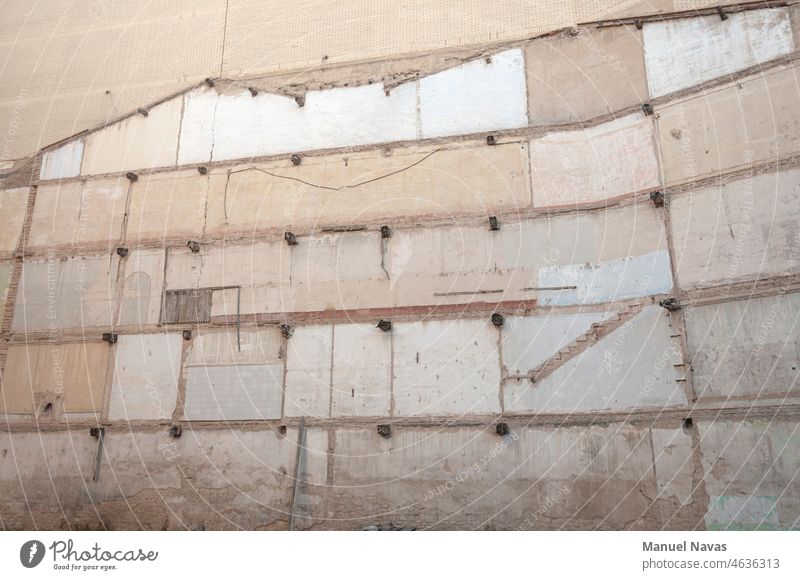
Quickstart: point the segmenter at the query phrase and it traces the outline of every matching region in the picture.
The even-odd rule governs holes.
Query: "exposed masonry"
[[[800,411],[796,396],[797,362],[788,351],[798,323],[800,240],[791,234],[798,218],[797,126],[790,80],[796,72],[795,8],[737,11],[724,21],[714,15],[600,27],[477,51],[461,51],[455,62],[436,54],[380,65],[394,77],[374,78],[369,63],[323,71],[314,84],[275,77],[251,82],[257,97],[239,82],[217,81],[167,100],[121,122],[50,148],[26,170],[35,177],[15,248],[1,254],[10,271],[0,352],[7,437],[0,439],[0,517],[6,527],[217,528],[359,528],[372,523],[445,528],[608,528],[797,527],[795,478],[787,456]],[[553,42],[574,43],[593,82],[613,109],[541,107],[548,71],[532,68]],[[165,292],[195,288],[212,293],[208,323],[165,324]],[[24,498],[14,484],[21,448],[62,477],[53,484],[37,462]],[[86,431],[97,424],[106,427],[107,456],[83,495],[70,488],[95,469],[96,443]],[[259,137],[246,122],[272,111],[287,115],[287,127]],[[52,387],[53,356],[90,359],[63,376],[68,392]],[[603,67],[622,67],[632,87],[603,86]],[[675,60],[674,42],[689,34],[692,67]],[[45,314],[54,299],[69,323],[52,329]],[[759,308],[746,319],[751,332],[730,331],[756,296]],[[564,488],[566,504],[544,515],[537,509]],[[714,130],[730,130],[706,159],[702,150]],[[611,30],[641,39],[635,54]],[[751,362],[713,365],[730,351]],[[64,282],[36,298],[54,271]],[[765,96],[783,115],[770,122]],[[25,363],[39,346],[42,365]],[[380,319],[393,322],[389,333],[375,328]],[[407,202],[412,195],[431,201],[428,207]],[[497,436],[500,421],[510,425],[511,435]],[[390,424],[391,436],[378,435],[377,424]],[[183,437],[169,438],[172,425],[182,426]],[[102,341],[102,334],[118,333],[116,344]],[[374,129],[363,142],[358,124]],[[673,298],[678,310],[658,306]],[[292,130],[312,122],[315,131]],[[776,235],[759,235],[766,223]],[[586,82],[573,77],[570,91]],[[299,244],[286,245],[287,230]]]

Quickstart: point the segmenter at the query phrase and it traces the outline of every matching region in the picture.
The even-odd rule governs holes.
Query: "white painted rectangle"
[[[80,328],[111,325],[116,299],[115,288],[111,275],[112,271],[116,276],[118,259],[107,255],[74,257],[64,260],[25,262],[14,311],[13,331],[51,330],[58,328]]]
[[[420,124],[422,138],[475,133],[486,131],[523,127],[528,125],[526,81],[523,53],[521,49],[513,49],[490,56],[490,63],[483,59],[477,59],[451,69],[424,78],[419,81]]]
[[[659,187],[659,176],[652,121],[639,113],[581,130],[552,133],[530,141],[531,173],[534,207],[553,206],[586,203],[644,191]]]
[[[260,420],[279,419],[281,415],[283,364],[254,365],[191,366],[188,370],[187,388],[184,415],[187,420]]]
[[[483,320],[446,320],[394,324],[394,385],[395,415],[400,416],[462,415],[500,412],[499,393],[500,375],[498,349],[498,331],[490,322]]]
[[[48,151],[43,154],[42,163],[40,171],[40,179],[44,180],[74,177],[80,174],[82,160],[84,147],[84,142],[80,138],[67,143],[56,149]]]
[[[794,293],[714,304],[685,309],[688,348],[692,361],[694,389],[700,399],[715,399],[737,404],[744,398],[761,397],[779,400],[786,396],[796,397],[800,392],[799,374],[797,369],[800,350],[800,293]]]
[[[547,316],[527,317],[507,317],[503,328],[502,349],[503,363],[510,375],[525,375],[589,330],[592,324],[599,322],[614,314],[605,312],[596,313],[552,314]]]
[[[505,411],[562,413],[621,410],[644,408],[663,409],[687,404],[682,382],[676,381],[682,376],[675,365],[682,362],[679,344],[673,339],[667,312],[659,306],[650,306],[574,358],[567,361],[548,376],[534,383],[527,380],[508,382],[504,390]]]
[[[773,173],[747,176],[737,180],[713,184],[673,196],[669,204],[670,222],[675,242],[675,260],[678,280],[683,288],[711,286],[766,277],[791,275],[800,271],[800,262],[797,258],[798,226],[800,219],[800,170],[796,168]]]
[[[381,331],[373,324],[348,324],[334,326],[333,392],[333,416],[380,416],[389,414],[391,403],[392,358],[391,352],[392,334]]]
[[[562,288],[576,286],[577,289],[551,290],[540,292],[540,300],[543,305],[593,304],[667,293],[672,289],[672,282],[669,255],[665,249],[639,256],[635,256],[591,264],[573,264],[540,267],[538,272],[539,284],[544,287],[557,287]]]
[[[178,379],[181,369],[182,336],[177,334],[120,335],[115,346],[115,368],[109,412],[109,420],[126,420],[171,419],[177,399]]]
[[[190,360],[190,365],[215,365],[280,363],[281,359],[280,351],[282,342],[280,329],[274,326],[255,329],[243,328],[239,331],[233,330],[198,330],[193,333]]]
[[[416,139],[416,83],[408,83],[395,88],[386,96],[383,84],[338,88],[306,93],[305,106],[301,107],[291,98],[266,92],[254,97],[246,90],[236,95],[220,95],[213,89],[199,89],[186,95],[179,156],[179,163],[242,158],[347,146],[354,146]]]
[[[290,417],[328,417],[330,413],[330,404],[333,326],[304,326],[295,329],[287,345],[286,397],[285,404],[285,416]]]
[[[788,8],[745,11],[729,14],[727,20],[722,20],[716,15],[685,19],[666,20],[646,23],[643,30],[647,76],[651,97],[657,97],[687,88],[715,78],[719,78],[793,52],[794,45]]]

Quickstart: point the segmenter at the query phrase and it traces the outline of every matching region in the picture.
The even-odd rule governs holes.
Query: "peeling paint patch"
[[[668,293],[672,287],[672,279],[668,251],[662,250],[638,256],[629,257],[592,264],[577,264],[545,266],[538,269],[539,284],[544,287],[565,287],[576,286],[576,289],[541,291],[539,301],[544,305],[566,305],[602,303],[651,295]]]
[[[764,497],[749,495],[725,495],[710,497],[708,511],[705,517],[706,524],[710,530],[775,530],[780,528],[775,497],[768,496]]]

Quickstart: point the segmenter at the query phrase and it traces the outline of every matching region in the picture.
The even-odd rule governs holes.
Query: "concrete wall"
[[[659,172],[653,142],[652,122],[640,114],[635,114],[590,128],[564,132],[551,133],[530,143],[531,171],[534,206],[559,206],[594,202],[656,189],[659,185]]]
[[[301,71],[201,84],[118,121],[56,144],[25,164],[0,165],[0,290],[5,300],[0,345],[0,520],[12,529],[254,529],[358,529],[370,526],[458,529],[611,529],[794,528],[800,513],[796,484],[798,262],[798,98],[790,8],[714,13],[591,26],[536,39],[335,65],[317,60]],[[195,289],[211,299],[201,318],[168,316],[165,294]],[[88,429],[105,427],[103,455]],[[678,5],[668,0],[657,9],[671,13]]]
[[[797,484],[798,458],[791,448],[796,426],[794,421],[762,421],[743,425],[734,421],[719,421],[701,427],[701,445],[703,449],[703,467],[707,474],[706,487],[709,498],[709,509],[705,517],[705,523],[711,529],[797,529]]]
[[[181,350],[182,340],[180,334],[154,334],[121,336],[115,348],[115,371],[111,391],[111,397],[108,418],[112,420],[131,421],[145,419],[171,419],[175,407],[181,366]]]
[[[156,250],[136,250],[131,252],[124,262],[122,289],[119,294],[119,305],[117,323],[121,325],[133,325],[138,326],[158,323],[160,319],[164,273],[165,249]]]
[[[712,185],[674,196],[669,208],[676,251],[677,277],[684,288],[719,285],[732,282],[795,274],[800,267],[800,237],[796,225],[800,216],[797,200],[800,193],[800,170],[792,169],[786,171],[768,173]]]
[[[84,175],[102,174],[137,169],[174,165],[177,159],[178,137],[181,120],[181,99],[172,99],[150,109],[147,116],[133,115],[120,122],[109,126],[87,136],[81,172]]]
[[[350,324],[334,326],[336,346],[332,363],[332,403],[331,414],[335,417],[366,416],[388,416],[392,409],[393,367],[395,363],[392,356],[393,336],[384,332],[370,324]]]
[[[527,380],[512,380],[506,384],[504,394],[505,408],[516,412],[537,411],[569,413],[591,411],[650,408],[660,410],[685,407],[687,399],[683,386],[684,374],[678,366],[682,361],[679,342],[671,337],[673,333],[667,312],[658,307],[648,307],[608,335],[596,346],[585,350],[558,368],[551,374],[534,382]]]
[[[238,333],[224,332],[204,332],[193,338],[188,369],[184,417],[189,420],[212,420],[279,419],[282,415],[282,399],[284,375],[280,336],[276,328],[257,331],[247,330]]]
[[[60,418],[66,414],[98,414],[102,412],[109,352],[109,346],[103,342],[88,342],[81,343],[16,345],[9,348],[4,369],[2,395],[6,413],[12,415],[47,415],[51,418]],[[51,408],[46,408],[49,403]]]
[[[397,325],[395,341],[394,397],[397,414],[401,416],[454,415],[497,413],[500,409],[499,383],[500,371],[497,354],[499,334],[488,320],[474,321],[428,321],[412,325]]]
[[[723,21],[719,16],[708,16],[689,19],[649,23],[643,27],[644,45],[650,95],[656,97],[678,91],[715,78],[727,76],[736,72],[793,52],[794,46],[788,8],[780,8],[751,11],[733,14]]]
[[[504,299],[536,298],[554,304],[594,303],[667,293],[672,285],[663,227],[650,203],[610,210],[605,214],[526,219],[504,224],[498,232],[490,232],[487,225],[444,226],[395,229],[388,241],[382,242],[379,231],[324,233],[300,237],[298,246],[287,246],[284,242],[216,243],[203,247],[197,255],[180,246],[170,249],[166,275],[166,289],[242,287],[242,291],[214,291],[212,315],[228,315],[261,313],[298,312],[461,303],[482,300],[481,290],[501,293]],[[613,226],[619,220],[631,220],[631,229],[622,232]],[[538,290],[539,285],[548,288],[566,286],[567,290]]]
[[[675,530],[705,524],[692,496],[693,456],[698,452],[688,435],[671,427],[646,428],[613,424],[588,428],[514,429],[506,439],[462,429],[431,431],[414,428],[396,429],[391,440],[381,439],[373,430],[354,428],[335,430],[336,457],[329,486],[320,486],[332,454],[310,455],[301,483],[313,522],[325,522],[327,527],[351,529],[373,524],[454,529],[595,529],[647,529],[662,521]],[[165,433],[108,433],[106,437],[106,458],[96,483],[92,479],[96,441],[83,432],[66,437],[58,433],[1,435],[0,448],[0,484],[4,497],[3,518],[12,528],[60,527],[68,522],[74,527],[125,529],[210,528],[285,529],[293,481],[297,430],[291,429],[285,434],[197,429],[178,440],[170,440]],[[702,461],[714,507],[705,520],[713,528],[791,528],[795,511],[792,477],[798,467],[785,443],[793,426],[789,423],[701,422]],[[50,503],[59,500],[65,509],[47,513],[25,509],[27,502]],[[345,517],[325,521],[325,506],[348,506]],[[313,429],[307,435],[315,441],[325,434]],[[491,509],[499,500],[505,508],[501,515]],[[31,461],[19,462],[21,450],[28,451]],[[19,477],[26,482],[24,496]]]
[[[178,163],[190,163],[399,141],[521,127],[527,124],[523,58],[520,50],[511,50],[492,56],[489,61],[479,60],[424,78],[418,83],[408,83],[389,89],[380,84],[308,92],[301,107],[293,98],[267,93],[254,96],[246,90],[230,95],[219,95],[216,90],[200,89],[186,95]]]
[[[301,165],[295,166],[287,160],[237,166],[228,171],[211,172],[205,219],[206,231],[210,234],[267,228],[357,224],[378,219],[395,219],[412,216],[448,216],[468,213],[512,211],[530,206],[527,143],[511,143],[488,147],[474,143],[464,143],[457,146],[413,147],[382,151],[357,152],[328,156],[304,158]],[[185,203],[186,197],[173,196],[174,203]]]
[[[556,124],[584,121],[646,102],[648,95],[642,45],[642,33],[634,27],[624,26],[585,30],[580,31],[577,38],[566,34],[534,40],[526,48],[527,79],[529,94],[529,114],[532,124]]]
[[[42,186],[38,191],[28,243],[28,247],[46,249],[66,245],[74,248],[103,241],[108,245],[122,239],[122,223],[126,208],[128,180],[113,178],[112,179],[87,182],[75,181]]]
[[[24,221],[24,217],[28,199],[28,188],[13,188],[15,189],[0,190],[0,254],[9,255],[13,253],[16,249],[22,229]]]
[[[44,153],[39,176],[41,180],[57,179],[74,177],[80,174],[83,154],[84,144],[83,140],[73,140],[62,146]]]
[[[741,400],[754,398],[783,401],[797,397],[799,371],[798,328],[800,324],[800,294],[793,293],[762,298],[695,307],[687,310],[686,315],[688,343],[694,374],[694,387],[699,397],[731,403]]]
[[[14,331],[30,331],[63,328],[77,328],[109,325],[112,319],[115,302],[115,290],[112,275],[116,274],[116,259],[106,255],[72,257],[24,262],[13,319]]]
[[[707,177],[742,169],[753,163],[772,161],[798,152],[799,121],[790,113],[798,93],[795,66],[788,65],[765,71],[700,95],[693,95],[657,108],[661,153],[666,184],[677,184],[703,177]]]
[[[9,262],[0,262],[0,306],[4,306],[6,302],[12,270],[12,264]]]
[[[615,21],[621,17],[642,17],[680,12],[692,17],[695,9],[709,10],[708,0],[636,0],[610,4],[604,0],[546,0],[524,5],[515,0],[459,4],[459,18],[454,20],[450,8],[432,0],[419,0],[412,10],[399,10],[396,2],[375,2],[365,11],[360,1],[350,0],[335,5],[315,1],[301,6],[233,2],[223,6],[213,0],[185,0],[153,7],[147,19],[133,18],[128,7],[111,2],[96,6],[60,4],[57,22],[46,8],[6,10],[2,30],[5,37],[18,39],[6,49],[7,62],[0,91],[0,134],[14,136],[6,141],[0,160],[16,159],[30,154],[43,144],[56,142],[200,83],[209,76],[234,79],[245,87],[256,77],[279,74],[294,84],[298,78],[318,80],[326,71],[366,62],[379,76],[415,72],[415,67],[395,66],[399,56],[433,56],[451,66],[478,50],[599,20]],[[737,4],[736,0],[726,0],[717,4]]]

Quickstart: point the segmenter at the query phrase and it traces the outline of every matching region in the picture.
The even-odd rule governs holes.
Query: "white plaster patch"
[[[272,326],[255,329],[227,330],[211,330],[197,331],[192,338],[190,365],[218,365],[280,363],[281,359],[280,352],[282,340],[279,328]]]
[[[687,334],[687,344],[692,361],[694,389],[700,399],[720,399],[726,402],[730,399],[772,396],[788,405],[787,397],[797,397],[800,392],[798,361],[800,353],[800,292],[686,308],[684,312]]]
[[[171,419],[175,407],[177,398],[178,379],[181,369],[182,337],[178,334],[120,335],[115,348],[115,370],[109,412],[109,420],[120,420]]]
[[[601,303],[658,294],[668,293],[672,287],[672,279],[668,251],[662,250],[638,256],[629,257],[592,264],[577,264],[545,266],[538,270],[539,284],[544,287],[578,287],[574,289],[544,291],[540,293],[540,302],[544,305],[564,305]]]
[[[606,199],[626,194],[639,192],[658,187],[659,175],[654,143],[652,121],[640,114],[634,114],[582,130],[552,133],[530,141],[531,172],[534,206],[579,204]]]
[[[185,95],[178,164],[280,154],[340,147],[357,146],[527,126],[527,103],[525,75],[522,50],[514,49],[492,56],[489,64],[482,58],[424,78],[418,82],[408,82],[391,89],[387,96],[383,83],[307,92],[303,108],[292,98],[270,93],[261,93],[254,97],[247,91],[232,95],[220,95],[214,89],[200,88]]]
[[[500,375],[498,353],[498,332],[489,322],[482,320],[447,320],[396,324],[394,330],[394,385],[395,413],[399,416],[456,415],[500,412],[499,391]]]
[[[504,365],[510,375],[524,375],[540,365],[590,329],[591,324],[600,322],[616,314],[612,312],[597,312],[531,317],[507,317],[503,328],[502,349]]]
[[[528,125],[526,82],[522,49],[513,49],[490,56],[492,61],[488,63],[482,58],[419,80],[420,121],[422,138],[473,133],[487,131],[523,127]]]
[[[44,180],[74,177],[80,174],[84,145],[82,140],[78,139],[69,142],[56,149],[44,153],[40,173],[40,179]]]
[[[304,106],[300,108],[294,99],[266,92],[254,97],[247,91],[234,95],[219,95],[211,89],[198,89],[186,95],[179,156],[179,163],[242,158],[347,146],[353,146],[416,139],[416,83],[407,83],[393,89],[387,97],[382,84],[307,92]]]
[[[124,265],[124,280],[120,308],[118,318],[118,325],[135,325],[154,324],[158,322],[160,314],[163,279],[164,250],[133,250],[125,260]]]
[[[679,19],[645,23],[643,30],[647,76],[651,97],[662,96],[715,78],[722,77],[792,52],[794,48],[789,11],[785,8],[738,12],[728,15],[728,19],[723,21],[717,15],[686,19]]]
[[[114,285],[111,278],[111,272],[117,273],[118,258],[102,255],[73,257],[65,260],[26,262],[23,266],[22,276],[16,302],[12,328],[16,331],[51,330],[57,328],[79,328],[111,325],[114,306],[116,302]]]
[[[288,417],[328,417],[330,403],[332,351],[332,326],[308,326],[296,328],[287,345],[286,397],[284,414]]]
[[[674,365],[681,362],[680,346],[671,336],[671,329],[666,311],[657,305],[647,308],[594,345],[568,361],[548,376],[534,383],[528,381],[510,382],[505,386],[505,411],[561,413],[622,410],[644,408],[662,409],[687,404],[681,381],[676,381],[680,376]]]
[[[391,345],[391,334],[383,332],[372,324],[349,324],[335,326],[334,333],[333,388],[333,416],[375,416],[388,415],[390,410],[392,368]]]
[[[187,388],[184,415],[187,420],[258,420],[279,419],[281,415],[283,364],[240,364],[241,365],[193,366],[188,368]]]

